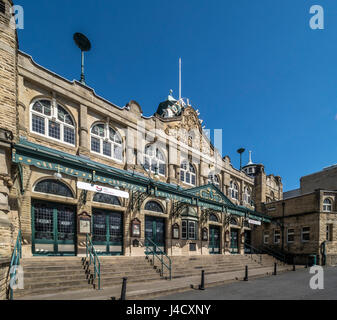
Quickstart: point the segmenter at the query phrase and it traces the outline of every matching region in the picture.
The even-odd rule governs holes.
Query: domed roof
[[[183,107],[181,105],[180,101],[176,100],[172,95],[172,89],[166,101],[160,103],[157,110],[156,114],[164,118],[172,118],[180,116],[182,112]]]

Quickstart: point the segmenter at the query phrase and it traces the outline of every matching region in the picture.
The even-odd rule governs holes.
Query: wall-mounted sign
[[[207,228],[203,228],[202,231],[202,239],[203,241],[207,241],[208,239],[208,229]]]
[[[114,189],[98,185],[88,183],[79,181],[77,183],[77,188],[85,190],[90,191],[107,194],[112,195],[114,196],[128,199],[129,197],[129,193],[127,192],[116,189]]]
[[[177,239],[181,238],[179,236],[179,226],[178,224],[174,224],[172,227],[172,237],[173,239]]]
[[[135,237],[139,238],[141,235],[141,222],[136,218],[131,221],[131,237]]]
[[[91,230],[91,218],[85,211],[78,216],[78,220],[79,232],[81,234],[90,234]]]
[[[250,219],[248,219],[248,222],[251,224],[257,225],[261,225],[261,221],[254,220]]]

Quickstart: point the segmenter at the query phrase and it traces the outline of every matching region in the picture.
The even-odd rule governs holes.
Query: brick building
[[[336,217],[337,211],[337,207],[336,203],[337,197],[337,166],[335,165],[318,172],[305,176],[300,179],[300,188],[293,190],[284,193],[284,199],[279,201],[274,201],[264,204],[264,213],[272,218],[272,223],[263,225],[255,235],[257,238],[254,239],[256,246],[268,246],[295,257],[298,262],[305,263],[310,255],[316,256],[317,262],[321,264],[335,265],[337,261],[337,237],[336,233],[337,223]]]

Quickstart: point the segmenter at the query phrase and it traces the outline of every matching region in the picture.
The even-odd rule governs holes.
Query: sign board
[[[261,221],[254,220],[250,219],[248,219],[249,224],[260,225],[261,225]]]
[[[129,197],[129,193],[124,191],[119,190],[106,187],[78,181],[77,184],[77,188],[89,191],[91,191],[106,194],[114,196],[128,199]]]

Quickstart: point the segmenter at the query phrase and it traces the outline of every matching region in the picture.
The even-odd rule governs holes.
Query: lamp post
[[[238,149],[237,151],[240,155],[240,172],[242,169],[242,153],[246,152],[245,151],[245,149],[243,148]]]

